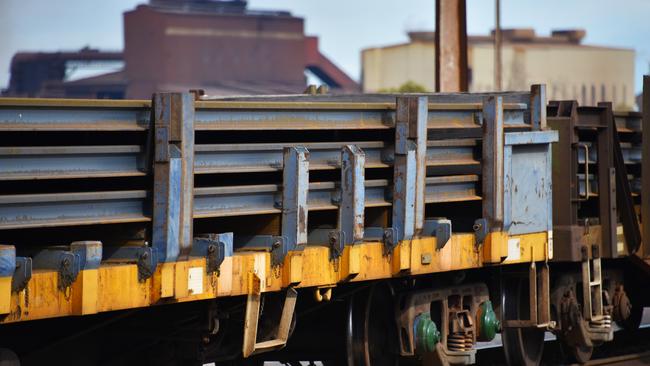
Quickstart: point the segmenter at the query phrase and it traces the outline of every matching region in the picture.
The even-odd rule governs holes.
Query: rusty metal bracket
[[[253,285],[254,291],[248,295],[246,304],[244,332],[242,352],[245,358],[255,354],[276,350],[284,347],[289,337],[294,314],[295,306],[298,294],[296,290],[291,287],[287,288],[282,311],[278,319],[274,322],[275,326],[273,330],[274,339],[258,342],[257,337],[260,312],[260,305],[262,298],[262,294],[260,291],[260,279],[254,274],[250,274],[253,278]]]
[[[32,265],[34,269],[39,269],[54,270],[58,272],[58,289],[64,290],[71,286],[76,279],[80,271],[86,269],[98,269],[102,258],[102,246],[101,242],[95,241],[85,241],[83,242],[74,242],[67,246],[48,247],[38,251],[32,258]]]
[[[155,271],[158,263],[157,252],[150,247],[146,246],[124,246],[120,247],[104,247],[104,261],[118,263],[136,263],[138,267],[138,280],[142,282],[151,277]]]
[[[224,233],[220,234],[205,234],[194,238],[192,248],[191,256],[198,257],[206,257],[206,271],[208,274],[216,272],[219,275],[220,266],[226,257],[229,257],[233,255],[233,233]]]
[[[258,235],[254,236],[241,236],[235,237],[234,245],[237,249],[245,251],[267,251],[271,253],[271,264],[274,266],[278,266],[282,264],[289,250],[290,250],[287,244],[287,239],[285,236],[265,235]]]
[[[481,218],[476,220],[475,221],[473,227],[474,232],[475,236],[475,244],[477,247],[483,243],[485,239],[485,238],[489,232],[488,222],[485,218]]]
[[[440,250],[440,249],[444,248],[447,243],[451,239],[452,233],[452,225],[451,220],[443,218],[438,219],[429,219],[425,220],[423,229],[422,234],[424,236],[435,236],[437,244],[436,245],[436,249]]]
[[[12,292],[19,292],[25,289],[28,283],[32,276],[32,259],[29,257],[16,257],[15,269],[12,280]]]
[[[555,329],[556,325],[555,321],[551,320],[550,309],[550,288],[549,267],[547,263],[543,262],[538,268],[536,262],[530,262],[528,274],[529,298],[530,315],[529,319],[501,319],[502,328],[535,328],[551,330]]]

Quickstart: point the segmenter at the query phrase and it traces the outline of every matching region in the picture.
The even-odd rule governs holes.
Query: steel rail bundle
[[[397,310],[396,321],[401,346],[397,354],[412,357],[433,352],[448,362],[471,363],[475,358],[474,342],[492,337],[499,328],[490,299],[498,303],[503,331],[511,340],[510,357],[523,357],[517,345],[526,340],[520,329],[551,329],[547,259],[552,258],[551,144],[558,136],[546,128],[544,86],[534,86],[529,93],[272,97],[231,100],[198,100],[190,93],[155,93],[151,102],[0,99],[0,131],[5,137],[0,148],[0,301],[0,323],[19,323],[30,320],[246,295],[239,351],[244,357],[284,347],[291,332],[298,289],[310,289],[320,301],[327,301],[338,288],[364,281],[395,278],[504,265],[527,267],[523,277],[514,278],[518,289],[503,299],[484,283],[469,284],[448,290],[415,288],[403,290],[398,295],[413,306]],[[281,292],[280,310],[270,330],[260,321],[262,305],[272,292]],[[373,356],[368,348],[354,346],[350,358],[360,360]],[[367,345],[368,340],[353,332],[348,335]],[[443,331],[439,340],[434,337],[436,325]],[[437,314],[430,306],[432,302],[441,304]]]

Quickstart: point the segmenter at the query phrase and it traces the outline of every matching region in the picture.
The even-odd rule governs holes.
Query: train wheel
[[[643,306],[640,306],[629,298],[623,286],[620,285],[615,288],[613,295],[613,314],[617,324],[627,331],[634,331],[638,329],[641,323],[643,314]]]
[[[14,352],[9,349],[5,348],[0,348],[0,366],[20,366],[20,361],[18,357]]]
[[[502,337],[503,347],[508,365],[539,365],[542,357],[544,345],[544,331],[533,328],[505,328],[502,332]],[[505,279],[502,288],[502,309],[503,315],[502,319],[530,319],[529,298],[529,291],[527,283],[527,279],[519,278],[512,278],[510,279]]]
[[[562,341],[560,341],[563,353],[567,356],[567,361],[571,363],[578,363],[582,364],[587,362],[591,359],[593,352],[593,347],[588,346],[572,345],[568,345]]]
[[[348,366],[379,366],[398,365],[399,359],[397,328],[395,323],[394,300],[392,289],[387,284],[378,283],[351,296],[348,305],[347,330],[347,354]]]

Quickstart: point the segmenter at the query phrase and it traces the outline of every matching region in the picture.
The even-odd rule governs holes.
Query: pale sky
[[[406,32],[412,30],[433,30],[435,19],[435,0],[249,0],[249,9],[289,10],[295,15],[305,18],[306,34],[320,36],[320,50],[357,81],[360,76],[360,51],[364,48],[407,41]],[[36,51],[77,50],[85,46],[107,50],[121,50],[123,46],[122,13],[147,0],[0,0],[0,89],[8,84],[10,59],[16,51]],[[636,50],[636,92],[640,91],[642,74],[648,73],[650,61],[650,0],[502,0],[502,27],[532,27],[540,35],[548,35],[552,29],[582,28],[587,31],[586,44],[632,48]],[[494,0],[467,0],[467,21],[469,34],[488,34],[494,24]]]

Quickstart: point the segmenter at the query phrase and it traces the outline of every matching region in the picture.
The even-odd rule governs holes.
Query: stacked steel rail
[[[546,128],[544,88],[535,85],[530,93],[468,94],[413,96],[274,97],[216,101],[196,100],[191,93],[160,93],[150,101],[91,101],[0,99],[0,131],[5,137],[0,148],[0,242],[0,322],[4,323],[248,294],[243,355],[283,346],[289,330],[285,315],[278,323],[278,338],[258,343],[255,334],[261,293],[311,287],[321,295],[336,284],[475,268],[496,264],[529,263],[534,282],[537,262],[544,262],[552,256],[551,164],[550,145],[558,136]],[[530,318],[503,319],[504,328],[550,325],[547,296],[548,282],[543,281],[538,305],[537,288],[530,292]],[[295,292],[288,290],[285,306],[295,306]],[[403,354],[414,354],[413,338]]]

